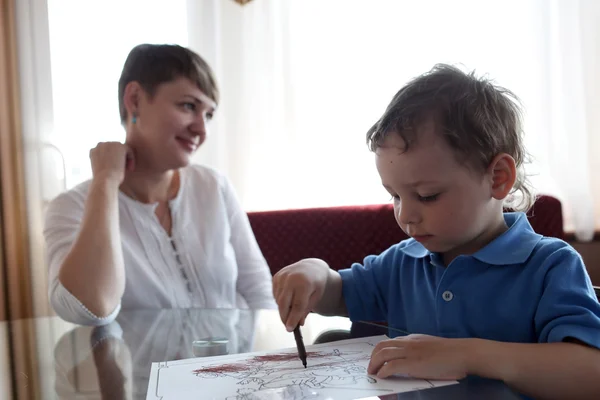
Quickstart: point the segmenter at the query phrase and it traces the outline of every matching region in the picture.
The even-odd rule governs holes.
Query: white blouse
[[[225,176],[206,166],[192,165],[181,170],[181,184],[178,194],[170,203],[172,218],[172,238],[168,236],[154,213],[157,204],[142,204],[119,192],[119,216],[126,277],[125,291],[120,303],[110,315],[100,318],[92,313],[62,285],[58,278],[59,269],[75,240],[83,218],[85,202],[91,181],[87,181],[60,195],[50,203],[46,216],[44,232],[49,270],[49,299],[54,310],[64,320],[83,325],[104,325],[113,321],[121,309],[162,308],[250,308],[255,309],[276,308],[272,293],[272,279],[269,269],[256,241],[246,214],[241,208],[233,188]]]

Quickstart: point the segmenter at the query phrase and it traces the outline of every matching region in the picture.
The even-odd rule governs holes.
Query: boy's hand
[[[323,297],[327,283],[330,271],[329,267],[324,261],[317,259],[305,259],[294,264],[288,266],[279,271],[273,278],[273,293],[278,306],[281,319],[288,331],[293,331],[298,324],[303,325],[307,315]]]
[[[468,373],[467,360],[471,348],[474,343],[474,339],[449,339],[426,335],[414,334],[405,337],[387,340],[378,343],[373,351],[368,370],[368,374],[375,374],[380,378],[386,378],[392,375],[397,374],[424,379],[457,380],[466,377]]]

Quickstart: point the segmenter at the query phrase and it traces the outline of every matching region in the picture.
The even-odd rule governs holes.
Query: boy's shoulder
[[[516,263],[526,266],[534,266],[539,267],[544,265],[550,267],[558,264],[583,265],[581,256],[570,244],[559,238],[549,237],[538,235],[538,238],[533,245],[528,256],[523,256],[523,263]],[[407,261],[418,262],[431,256],[436,257],[416,240],[409,238],[391,246],[380,254],[372,257],[378,257],[381,263],[386,264],[396,264],[400,263],[406,265]],[[480,258],[475,254],[475,258]]]
[[[578,254],[576,250],[567,242],[559,238],[545,236],[541,236],[540,240],[534,250],[539,251],[551,253],[562,249],[563,250],[569,252],[573,252],[576,254]]]
[[[552,237],[547,237],[543,236],[534,248],[530,257],[525,264],[528,266],[541,267],[545,266],[549,268],[562,265],[563,266],[584,266],[584,265],[581,255],[568,243],[561,239]]]
[[[424,259],[431,254],[426,248],[414,239],[408,238],[391,246],[379,254],[369,256],[369,258],[377,258],[380,264],[387,265],[387,264],[404,265],[408,262],[417,262],[420,260]]]

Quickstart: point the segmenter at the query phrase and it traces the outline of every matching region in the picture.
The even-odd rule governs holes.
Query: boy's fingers
[[[316,291],[310,297],[308,300],[307,305],[303,313],[303,317],[301,319],[299,323],[299,325],[304,326],[305,322],[306,319],[309,313],[313,311],[315,307],[319,300],[319,296],[318,298]]]
[[[410,372],[410,364],[404,359],[396,359],[386,363],[386,364],[380,367],[377,372],[371,372],[372,374],[376,374],[378,378],[384,379],[392,375],[402,375],[410,378],[409,370]]]
[[[307,314],[308,302],[309,297],[307,292],[303,290],[297,292],[294,296],[291,302],[291,309],[289,314],[286,320],[285,324],[288,331],[293,331],[295,328],[306,315]]]
[[[280,288],[281,286],[279,280],[279,274],[277,274],[273,277],[272,286],[272,293],[275,300],[278,301],[279,295],[281,290]]]
[[[311,294],[306,302],[306,307],[302,306],[302,309],[299,311],[303,314],[299,323],[302,326],[304,326],[306,318],[311,311],[313,311],[319,301],[321,296],[320,297],[316,291]],[[303,296],[304,299],[307,296]]]
[[[320,300],[321,296],[320,297],[316,291],[310,295],[308,302],[307,311],[308,312],[313,311]]]
[[[288,320],[291,309],[291,305],[293,293],[290,289],[286,291],[280,291],[279,295],[276,299],[278,306],[280,314],[281,320],[285,325],[287,320]]]
[[[373,356],[374,355],[380,351],[385,348],[394,347],[398,347],[399,343],[398,342],[399,338],[395,338],[393,339],[389,339],[383,340],[378,343],[377,343],[372,352]]]
[[[300,322],[300,325],[303,326],[304,326],[306,318],[308,314],[304,316]]]
[[[404,348],[398,347],[387,347],[379,350],[375,349],[373,350],[371,359],[368,366],[367,372],[371,374],[375,374],[387,363],[391,361],[405,358],[405,353]]]

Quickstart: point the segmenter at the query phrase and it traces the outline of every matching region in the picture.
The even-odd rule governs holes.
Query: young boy
[[[526,153],[521,136],[520,111],[509,91],[447,65],[438,65],[431,71],[413,80],[398,92],[379,121],[368,132],[367,141],[376,158],[376,165],[384,186],[393,198],[395,218],[409,239],[393,246],[378,256],[368,256],[363,263],[335,273],[323,260],[307,259],[286,267],[274,276],[274,292],[282,320],[290,332],[311,311],[327,315],[348,315],[352,320],[385,321],[391,326],[415,334],[380,342],[374,349],[368,371],[382,378],[395,374],[434,379],[459,379],[471,375],[502,380],[524,395],[540,398],[597,398],[600,390],[600,308],[584,265],[578,253],[564,241],[535,234],[523,212],[503,213],[503,207],[516,191],[521,191],[525,211],[532,201],[522,170]]]

